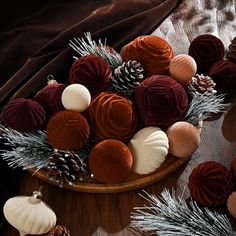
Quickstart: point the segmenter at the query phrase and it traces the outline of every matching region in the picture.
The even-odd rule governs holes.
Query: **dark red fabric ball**
[[[184,120],[184,118],[188,108],[188,97],[184,87],[175,80],[169,76],[159,75],[153,75],[142,82],[136,90],[135,95],[135,99],[138,109],[140,118],[145,126],[156,126],[164,130],[174,123],[178,121]]]
[[[236,89],[236,64],[233,63],[229,61],[222,60],[217,62],[210,68],[208,74],[213,80],[216,84],[215,88],[219,94],[225,94],[225,101],[228,101],[235,97]]]
[[[64,110],[65,111],[58,112],[53,115],[49,121],[47,127],[47,135],[49,143],[55,148],[57,149],[66,150],[77,150],[82,149],[89,139],[90,129],[89,125],[86,119],[78,112],[74,111]]]
[[[109,85],[112,78],[112,72],[110,67],[108,63],[102,58],[97,56],[89,55],[88,56],[84,56],[75,61],[72,66],[70,70],[69,80],[70,84],[77,83],[84,85],[88,89],[92,96],[96,95],[105,90],[108,86]]]
[[[225,50],[224,45],[220,39],[213,35],[209,34],[204,34],[195,38],[190,44],[189,50],[188,54],[194,58],[197,64],[197,70],[198,74],[202,74],[200,73],[206,74],[210,68],[214,63],[223,59],[225,54]]]
[[[212,161],[208,161],[198,165],[197,167],[193,169],[191,174],[189,177],[188,188],[189,186],[190,193],[193,199],[194,200],[204,206],[218,206],[225,203],[233,189],[233,183],[232,176],[230,172],[226,167],[219,163]]]
[[[37,102],[30,99],[20,98],[16,98],[18,99],[13,100],[7,104],[2,113],[3,120],[7,126],[11,128],[20,132],[33,132],[44,128],[45,126],[46,118],[46,114],[44,108]]]
[[[128,142],[133,135],[136,131],[137,125],[137,119],[136,114],[131,101],[114,93],[101,92],[97,97],[93,99],[89,108],[88,109],[88,114],[91,125],[91,128],[93,132],[93,136],[96,142],[99,142],[106,139],[114,139],[119,140],[125,143]]]
[[[43,106],[45,110],[48,117],[50,117],[57,112],[64,110],[64,108],[62,104],[61,97],[63,91],[66,87],[66,85],[64,84],[60,84],[56,83],[54,84],[50,84],[46,86],[42,89],[38,91],[36,95],[34,96],[34,100],[36,101]]]
[[[132,155],[128,147],[123,143],[117,140],[109,139],[101,142],[96,145],[91,151],[89,155],[89,169],[96,179],[102,182],[107,183],[114,183],[126,180],[131,171],[133,160]]]

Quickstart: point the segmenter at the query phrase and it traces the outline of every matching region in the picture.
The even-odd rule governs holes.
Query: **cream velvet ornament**
[[[232,192],[230,196],[228,197],[227,202],[227,209],[231,215],[235,218],[236,218],[236,192]]]
[[[195,61],[191,56],[184,54],[180,54],[176,56],[170,61],[169,68],[169,72],[172,78],[173,78],[180,83],[186,85],[192,78],[196,73],[197,69],[197,65]]]
[[[61,97],[62,103],[65,109],[75,111],[82,112],[86,110],[89,106],[91,102],[91,96],[89,90],[84,86],[80,84],[72,84],[68,86],[64,89],[64,90]]]
[[[135,173],[142,174],[148,174],[156,170],[164,162],[166,155],[167,157],[169,145],[167,135],[160,128],[154,127],[145,127],[137,132],[132,138],[129,144],[129,147],[133,156],[133,166],[132,168]]]
[[[32,196],[18,196],[8,199],[4,205],[3,209],[4,215],[8,222],[20,232],[20,236],[24,236],[30,234],[36,235],[48,233],[56,224],[56,214],[38,197],[42,197],[40,189],[39,191],[34,191]]]

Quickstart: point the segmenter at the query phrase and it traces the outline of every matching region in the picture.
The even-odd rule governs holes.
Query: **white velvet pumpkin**
[[[145,127],[137,132],[132,138],[129,144],[129,147],[132,153],[133,157],[133,168],[132,168],[135,173],[142,174],[148,174],[156,170],[164,161],[168,153],[169,144],[167,136],[160,128],[154,127]]]
[[[35,191],[32,196],[18,196],[8,199],[4,205],[3,209],[4,215],[8,222],[19,231],[20,235],[24,236],[28,234],[43,234],[49,232],[56,224],[56,216],[52,209],[47,206],[42,200],[37,198],[39,192]]]

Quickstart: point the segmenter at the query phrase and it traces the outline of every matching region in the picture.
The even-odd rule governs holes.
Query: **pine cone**
[[[134,60],[130,60],[126,62],[125,62],[120,66],[115,69],[114,72],[112,82],[112,86],[115,91],[123,95],[127,96],[131,96],[135,90],[140,84],[144,77],[143,76],[143,69],[140,63]]]
[[[230,46],[229,44],[228,50],[226,54],[226,58],[228,61],[232,61],[231,62],[236,64],[236,37],[234,37],[233,40],[232,39]]]
[[[70,231],[64,226],[60,225],[56,225],[48,234],[48,236],[70,236]]]
[[[53,179],[59,182],[60,188],[61,186],[62,188],[65,183],[71,185],[78,179],[79,181],[83,181],[83,176],[84,176],[88,175],[86,170],[86,166],[85,164],[78,155],[71,151],[69,151],[55,150],[49,158],[47,167],[48,171],[48,177]]]
[[[192,78],[191,84],[190,82],[190,91],[194,92],[192,93],[204,94],[208,96],[210,96],[216,93],[217,92],[214,88],[216,84],[214,82],[209,76],[204,76],[202,73],[201,75],[197,74]]]

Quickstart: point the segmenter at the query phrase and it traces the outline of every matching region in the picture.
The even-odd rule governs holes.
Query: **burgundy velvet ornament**
[[[78,150],[84,147],[88,140],[89,139],[90,129],[89,125],[86,119],[80,113],[76,111],[72,111],[64,110],[65,111],[58,112],[53,115],[49,121],[47,127],[47,135],[49,143],[53,146],[53,148],[64,150]]]
[[[69,80],[71,84],[76,83],[78,83],[84,85],[88,89],[92,96],[93,96],[105,90],[108,86],[112,78],[112,72],[110,67],[108,63],[102,58],[97,56],[89,55],[88,56],[84,56],[75,61],[72,66],[70,70],[70,76]]]
[[[223,59],[224,58],[225,50],[224,45],[220,39],[213,35],[209,34],[204,34],[195,38],[190,44],[189,50],[188,54],[194,58],[197,64],[197,70],[198,74],[202,74],[200,73],[206,74],[210,68],[214,63]]]
[[[135,99],[138,109],[140,117],[142,121],[145,126],[155,126],[160,128],[164,130],[166,129],[175,122],[183,120],[187,111],[188,107],[188,97],[184,87],[175,80],[169,76],[159,75],[153,75],[142,82],[136,90],[135,95]]]
[[[194,200],[204,206],[218,206],[226,202],[230,194],[233,190],[233,182],[232,177],[230,171],[226,167],[219,163],[212,161],[208,161],[198,165],[197,167],[193,169],[191,174],[189,177],[188,188],[189,186],[190,193],[193,199]]]
[[[88,114],[91,125],[91,128],[93,132],[93,136],[96,142],[98,142],[107,139],[116,139],[121,141],[127,143],[136,131],[137,125],[137,118],[131,101],[114,93],[101,92],[96,98],[94,98],[88,110]]]
[[[38,91],[36,95],[34,96],[34,100],[36,101],[43,106],[46,112],[48,117],[50,117],[55,113],[64,110],[64,108],[62,104],[61,97],[63,91],[66,87],[66,85],[64,84],[55,83],[53,84],[49,84],[42,89]]]
[[[215,88],[219,94],[225,94],[225,101],[229,101],[230,100],[235,96],[236,90],[236,64],[233,63],[229,61],[222,60],[217,62],[210,68],[208,74],[213,80],[216,84]]]
[[[96,145],[91,151],[89,155],[89,169],[96,179],[102,182],[107,183],[114,183],[126,180],[131,171],[133,160],[132,155],[128,147],[123,143],[117,140],[109,139],[101,142]]]
[[[13,100],[7,104],[7,105],[4,109],[2,114],[3,120],[7,126],[11,128],[20,132],[33,132],[44,128],[46,120],[46,114],[44,108],[37,102],[30,99],[20,98],[16,98],[18,99]]]

